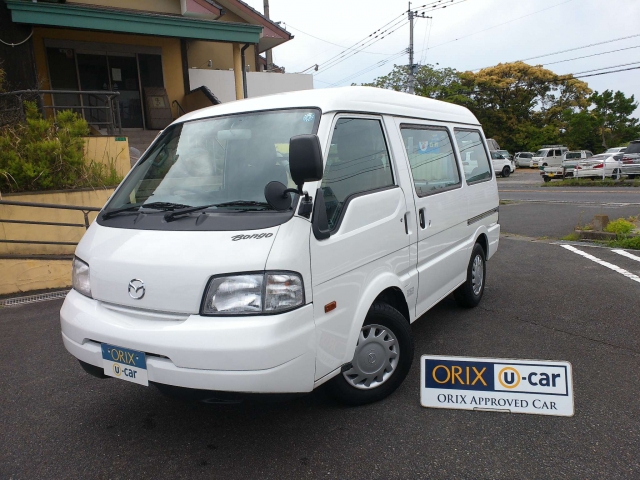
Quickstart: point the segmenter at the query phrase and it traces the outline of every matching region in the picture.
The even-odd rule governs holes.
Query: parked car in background
[[[588,159],[578,162],[573,169],[573,178],[590,178],[595,179],[603,177],[603,168],[605,178],[612,178],[616,180],[621,178],[622,174],[622,164],[623,154],[606,153],[593,156]]]
[[[491,159],[493,168],[496,174],[506,178],[515,170],[515,162],[507,158],[502,154],[497,151],[490,151]]]
[[[534,154],[531,152],[517,152],[514,157],[514,161],[517,167],[529,167]]]
[[[629,146],[625,149],[622,159],[622,163],[621,167],[622,173],[632,179],[640,175],[640,139],[629,142]]]
[[[574,151],[568,151],[563,155],[563,159],[561,163],[561,168],[566,172],[564,176],[570,177],[573,170],[575,166],[583,160],[593,157],[593,153],[591,151],[583,150],[578,150]]]
[[[488,138],[487,140],[487,144],[489,148],[490,151],[495,150],[500,150],[500,147],[496,140],[495,140],[492,138]]]
[[[513,160],[513,156],[506,150],[497,149],[496,151],[502,155],[506,158],[510,160]]]
[[[530,167],[533,168],[541,166],[545,167],[548,166],[561,166],[564,153],[569,150],[566,146],[558,145],[545,145],[542,149],[538,150],[533,156],[530,163]]]
[[[610,148],[603,153],[623,153],[626,151],[627,147],[613,147],[615,148]]]

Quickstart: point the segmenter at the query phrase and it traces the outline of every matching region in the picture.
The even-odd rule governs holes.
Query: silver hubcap
[[[380,325],[367,325],[362,328],[358,340],[354,357],[351,368],[342,373],[344,377],[353,387],[361,389],[369,389],[377,387],[389,379],[397,366],[399,357],[399,345],[396,337],[388,328]]]
[[[481,255],[476,255],[473,262],[471,272],[471,280],[473,291],[475,295],[479,295],[483,285],[484,270],[483,265],[483,260]]]

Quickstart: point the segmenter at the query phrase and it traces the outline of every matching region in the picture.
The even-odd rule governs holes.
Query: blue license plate
[[[146,357],[146,353],[126,348],[103,343],[101,346],[104,372],[108,376],[143,385],[148,385],[148,379]]]

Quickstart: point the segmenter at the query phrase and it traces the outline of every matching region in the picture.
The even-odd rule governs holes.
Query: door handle
[[[406,212],[404,215],[404,222],[405,232],[408,236],[409,232],[409,229],[408,224],[409,216],[410,212]]]
[[[419,210],[419,218],[420,226],[423,230],[424,229],[426,224],[425,219],[425,209],[424,207],[420,209]]]

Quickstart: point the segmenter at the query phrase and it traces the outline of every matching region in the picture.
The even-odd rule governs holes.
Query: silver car
[[[529,167],[533,154],[532,152],[517,152],[515,155],[514,160],[517,166],[520,167]]]

